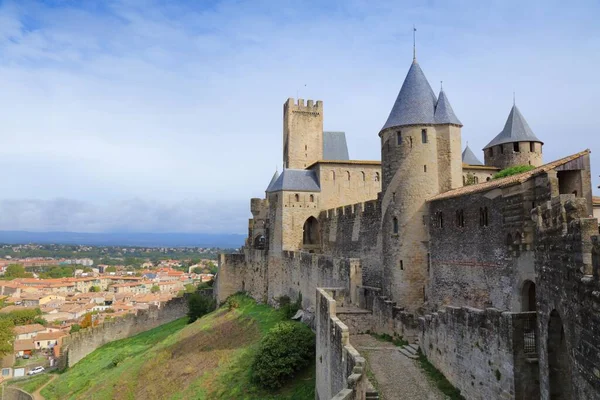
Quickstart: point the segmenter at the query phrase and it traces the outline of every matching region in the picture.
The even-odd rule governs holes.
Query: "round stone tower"
[[[383,284],[385,294],[400,306],[410,310],[418,309],[426,299],[426,291],[429,265],[428,236],[429,218],[427,200],[438,193],[462,186],[461,135],[462,124],[455,115],[443,90],[437,99],[418,63],[414,60],[386,122],[380,132],[382,157],[382,240]]]
[[[539,166],[543,164],[542,153],[543,142],[536,137],[516,105],[513,105],[503,130],[484,148],[484,155],[485,165],[492,166],[502,169],[514,166],[526,165]]]

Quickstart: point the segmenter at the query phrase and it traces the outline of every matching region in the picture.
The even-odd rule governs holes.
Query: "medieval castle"
[[[483,164],[468,146],[462,151],[461,124],[443,90],[436,96],[418,63],[414,59],[387,120],[379,132],[382,162],[350,160],[344,132],[323,132],[324,104],[320,101],[287,99],[283,107],[283,172],[275,174],[267,185],[265,199],[252,199],[247,242],[240,254],[221,255],[215,292],[220,301],[238,291],[245,291],[258,300],[276,304],[278,297],[302,298],[303,308],[314,314],[317,334],[317,399],[354,399],[375,398],[364,370],[364,360],[352,346],[352,334],[366,330],[399,335],[419,343],[422,353],[469,399],[600,399],[600,239],[591,187],[589,149],[549,163],[543,162],[543,144],[514,104],[502,129],[485,147]],[[502,178],[492,178],[501,169],[530,164],[534,169]],[[336,314],[336,304],[361,308],[361,314]]]

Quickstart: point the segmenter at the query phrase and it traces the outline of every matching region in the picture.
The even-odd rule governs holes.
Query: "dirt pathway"
[[[45,400],[45,398],[41,395],[40,391],[58,377],[58,375],[54,374],[51,379],[33,393],[32,394],[33,399],[36,400]]]
[[[373,374],[377,381],[380,395],[383,400],[444,400],[445,396],[438,390],[421,369],[417,362],[399,353],[398,348],[391,343],[378,340],[369,335],[353,335],[350,339],[351,343],[367,360],[369,369]]]

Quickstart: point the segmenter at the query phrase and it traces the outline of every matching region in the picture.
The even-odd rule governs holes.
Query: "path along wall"
[[[148,310],[140,310],[135,314],[128,314],[122,317],[106,321],[102,324],[95,327],[88,328],[72,334],[64,340],[59,361],[59,369],[71,367],[98,348],[107,343],[117,340],[127,338],[183,317],[187,314],[187,297],[178,297],[163,303],[159,306],[151,305]]]
[[[350,343],[348,327],[337,318],[336,313],[337,305],[343,306],[347,292],[345,288],[318,288],[316,292],[316,337],[316,400],[350,400],[377,399],[378,395],[366,377],[366,361]]]
[[[239,291],[245,291],[258,301],[275,305],[280,297],[289,296],[293,301],[302,295],[302,308],[307,309],[316,305],[316,299],[315,295],[317,287],[343,287],[350,293],[357,294],[357,287],[362,284],[362,274],[360,260],[328,256],[303,252],[292,252],[288,251],[272,254],[263,251],[247,250],[242,254],[221,254],[219,260],[219,272],[216,279],[216,297],[218,302],[222,302],[229,296]]]

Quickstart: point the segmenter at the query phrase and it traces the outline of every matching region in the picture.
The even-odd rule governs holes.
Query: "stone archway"
[[[318,221],[315,217],[311,216],[305,222],[303,228],[303,249],[313,252],[316,250],[320,249],[321,238],[320,237],[320,226]]]
[[[263,250],[265,249],[265,245],[266,241],[265,236],[261,234],[262,235],[257,235],[254,241],[253,247],[256,249]]]
[[[521,292],[521,312],[535,311],[537,310],[536,303],[536,287],[535,283],[530,280],[526,280],[523,285]]]
[[[548,369],[550,389],[550,400],[572,400],[572,388],[570,363],[565,334],[563,324],[560,316],[556,310],[553,310],[550,315],[548,330],[547,348],[548,354]]]

